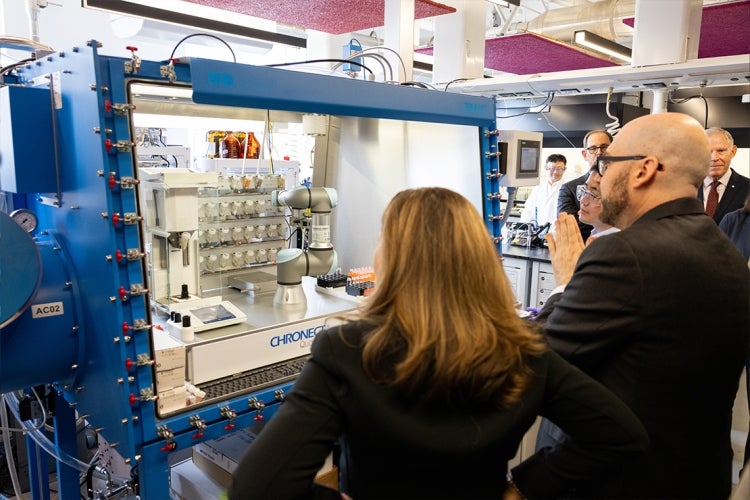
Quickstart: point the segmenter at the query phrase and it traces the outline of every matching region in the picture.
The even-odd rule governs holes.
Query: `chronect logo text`
[[[284,345],[295,343],[299,343],[300,348],[309,347],[317,334],[323,329],[323,325],[320,325],[308,328],[303,330],[299,330],[271,337],[270,342],[271,347],[278,347]]]

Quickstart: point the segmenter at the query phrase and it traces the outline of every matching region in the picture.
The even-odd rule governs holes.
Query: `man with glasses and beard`
[[[663,113],[641,117],[626,124],[597,163],[601,177],[602,221],[622,230],[584,245],[574,217],[565,213],[558,216],[556,235],[547,237],[558,287],[543,308],[539,318],[545,322],[550,347],[613,391],[636,413],[649,433],[650,444],[645,454],[625,465],[620,475],[605,477],[589,491],[574,492],[575,497],[616,498],[728,498],[731,488],[731,411],[748,348],[750,329],[750,273],[747,264],[705,211],[695,194],[708,172],[710,150],[706,134],[697,120],[681,113]]]
[[[577,222],[584,241],[588,238],[592,230],[592,226],[579,220],[578,213],[580,209],[580,204],[578,199],[576,190],[579,185],[585,184],[589,176],[589,171],[582,176],[577,178],[562,185],[559,191],[557,209],[559,213],[568,213],[574,215]],[[605,130],[592,130],[584,136],[583,143],[582,156],[590,168],[595,167],[598,158],[606,153],[608,147],[612,141],[612,135]]]

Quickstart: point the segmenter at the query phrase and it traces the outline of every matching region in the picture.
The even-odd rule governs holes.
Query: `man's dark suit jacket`
[[[750,193],[750,179],[739,174],[734,169],[730,169],[732,172],[726,187],[713,216],[714,221],[719,224],[724,216],[728,213],[743,207],[745,200]],[[702,184],[698,189],[698,199],[704,201],[703,188]]]
[[[750,259],[750,214],[741,208],[726,215],[719,224],[720,228],[737,247],[740,252],[745,258]],[[747,452],[750,453],[750,448]]]
[[[566,183],[561,186],[558,197],[558,213],[563,212],[574,215],[584,240],[587,240],[593,228],[591,225],[579,221],[578,211],[581,207],[576,195],[576,189],[578,185],[584,184],[588,178],[588,172],[582,176]]]
[[[705,212],[696,198],[681,198],[653,208],[627,229],[596,240],[583,251],[570,282],[563,293],[551,296],[539,316],[545,322],[551,347],[616,393],[637,414],[648,431],[651,444],[645,455],[625,465],[621,478],[606,478],[589,494],[598,498],[727,498],[730,493],[732,452],[730,442],[731,410],[750,340],[750,273],[746,262]]]

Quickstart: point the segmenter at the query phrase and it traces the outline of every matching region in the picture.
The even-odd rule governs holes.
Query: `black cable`
[[[470,79],[466,78],[459,78],[452,80],[447,83],[444,89],[444,91],[447,91],[449,86],[454,83],[463,81],[467,81]]]
[[[182,38],[175,46],[170,56],[169,60],[172,61],[174,58],[175,53],[178,47],[185,41],[190,38],[197,36],[204,36],[216,39],[225,45],[229,50],[233,58],[233,62],[237,63],[236,55],[231,47],[226,41],[215,35],[210,34],[206,33],[193,33]]]
[[[496,116],[496,118],[503,119],[508,118],[512,118],[529,114],[533,114],[541,112],[545,109],[544,108],[550,105],[554,99],[555,93],[553,92],[549,92],[547,98],[545,101],[539,105],[531,106],[525,111],[521,113],[513,115],[503,116]],[[532,108],[541,108],[534,111],[532,111]]]
[[[0,76],[4,75],[8,72],[12,70],[29,62],[35,61],[35,60],[34,56],[30,58],[24,59],[16,62],[4,67],[0,68]]]
[[[327,62],[337,62],[346,63],[358,66],[373,74],[372,70],[363,64],[348,60],[344,59],[316,59],[312,60],[300,61],[284,63],[279,63],[266,65],[266,67],[277,67],[297,65],[316,63]]]
[[[704,129],[708,129],[708,103],[706,99],[703,95],[695,95],[684,98],[676,101],[672,100],[671,93],[668,96],[668,102],[674,104],[682,104],[694,99],[698,98],[703,100],[704,104]]]
[[[93,492],[93,472],[97,465],[96,463],[91,463],[86,473],[86,484],[88,499],[94,499]]]
[[[421,82],[415,81],[407,81],[399,83],[399,85],[406,86],[411,86],[426,89],[438,90],[436,88],[430,85]]]
[[[290,234],[288,238],[285,238],[285,240],[289,245],[291,242],[293,237],[294,237],[296,233],[300,232],[299,228],[296,228],[295,226],[295,228]]]

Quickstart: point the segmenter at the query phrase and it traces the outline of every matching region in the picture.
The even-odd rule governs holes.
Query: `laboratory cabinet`
[[[527,298],[529,268],[527,260],[521,258],[511,257],[504,257],[502,262],[504,271],[507,277],[516,298],[517,307],[522,309],[528,307],[528,296]]]
[[[503,260],[503,266],[520,308],[525,309],[529,307],[538,309],[542,307],[549,297],[556,286],[553,269],[550,262],[549,251],[545,248],[528,248],[507,244],[502,246]]]
[[[531,284],[529,294],[530,307],[541,308],[549,298],[556,285],[553,268],[549,262],[533,261],[531,264]]]

